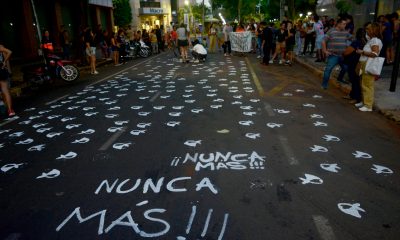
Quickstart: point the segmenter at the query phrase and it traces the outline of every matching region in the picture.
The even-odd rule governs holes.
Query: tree
[[[132,17],[131,8],[129,1],[130,0],[113,0],[114,12],[114,19],[115,25],[122,27],[125,26],[130,25],[132,21]]]

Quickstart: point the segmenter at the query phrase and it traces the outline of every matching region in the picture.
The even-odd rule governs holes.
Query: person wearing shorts
[[[182,23],[178,29],[176,30],[177,34],[177,46],[179,47],[181,56],[182,58],[181,62],[188,62],[188,48],[189,44],[188,37],[188,33],[185,28],[185,24]]]
[[[269,63],[273,63],[274,59],[276,58],[278,54],[281,54],[281,58],[279,62],[279,64],[282,64],[284,59],[285,59],[286,46],[285,42],[288,37],[288,31],[286,30],[286,26],[285,22],[280,24],[280,28],[277,32],[277,36],[276,47],[275,52],[272,58]]]
[[[2,95],[3,100],[7,106],[8,112],[8,116],[11,117],[15,116],[15,113],[12,107],[12,102],[11,95],[9,89],[9,76],[8,61],[12,53],[9,49],[5,48],[3,44],[0,44],[0,84]]]
[[[318,15],[314,15],[314,17],[313,17],[315,22],[313,26],[316,37],[315,44],[317,51],[317,58],[316,62],[324,62],[325,60],[324,53],[323,55],[322,48],[322,41],[323,41],[325,36],[323,24]]]
[[[86,49],[85,51],[87,56],[89,57],[90,62],[91,74],[98,74],[98,72],[96,70],[96,45],[95,43],[93,31],[90,29],[88,29],[85,37]]]

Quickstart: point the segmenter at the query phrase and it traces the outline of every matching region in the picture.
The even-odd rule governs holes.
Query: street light
[[[301,19],[303,17],[303,13],[300,13],[299,16]]]
[[[307,12],[307,16],[310,16],[312,13],[313,12]]]

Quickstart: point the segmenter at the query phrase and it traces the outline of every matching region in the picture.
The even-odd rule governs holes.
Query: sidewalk
[[[398,78],[395,92],[390,92],[389,90],[391,79],[392,70],[393,66],[384,66],[381,77],[378,81],[375,81],[375,98],[374,109],[388,118],[400,124],[400,77]],[[296,62],[309,70],[317,76],[322,80],[323,72],[325,67],[325,63],[318,63],[314,61],[317,59],[307,55],[308,56],[296,56],[295,59]],[[329,85],[338,88],[347,95],[350,91],[352,87],[348,84],[339,84],[336,80],[337,76],[339,72],[340,68],[335,68],[331,75]],[[346,73],[345,80],[347,77]]]

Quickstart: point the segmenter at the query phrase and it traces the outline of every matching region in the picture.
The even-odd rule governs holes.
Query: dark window
[[[160,8],[161,6],[160,2],[158,2],[149,0],[147,1],[140,1],[140,8]]]

